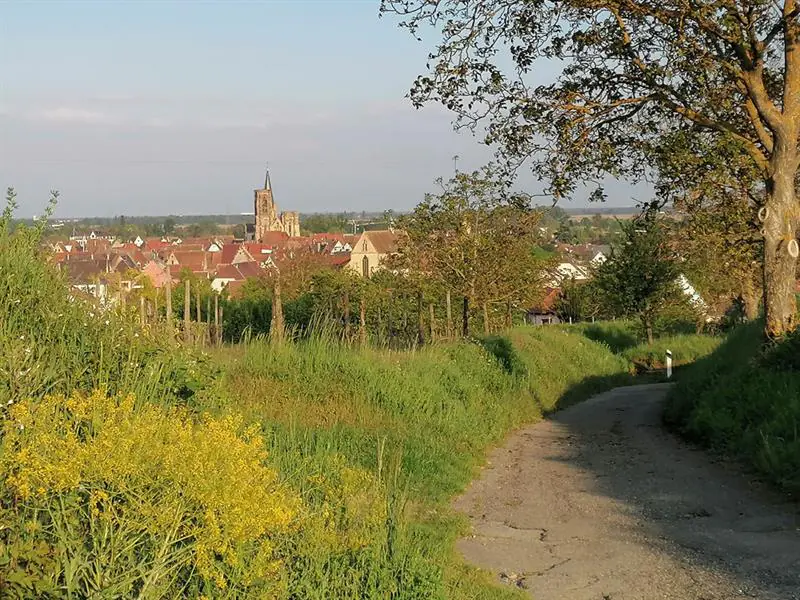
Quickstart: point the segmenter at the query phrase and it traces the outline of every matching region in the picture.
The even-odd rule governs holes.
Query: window
[[[363,240],[362,245],[362,252],[367,252],[367,241],[365,240]]]
[[[362,260],[362,271],[363,277],[368,278],[369,278],[370,274],[369,267],[369,258],[365,255]]]

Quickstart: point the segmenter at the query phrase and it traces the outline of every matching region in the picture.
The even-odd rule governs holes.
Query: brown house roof
[[[384,230],[386,231],[365,231],[364,233],[370,241],[378,253],[385,254],[389,254],[397,251],[399,236],[398,234],[392,231]]]

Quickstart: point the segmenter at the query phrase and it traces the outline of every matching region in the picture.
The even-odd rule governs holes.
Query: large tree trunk
[[[793,140],[789,143],[776,139],[775,150],[770,164],[771,176],[767,182],[766,213],[764,220],[764,287],[765,333],[768,338],[775,339],[793,330],[797,323],[795,289],[797,258],[796,223],[797,205],[794,181],[796,173],[796,152]]]
[[[488,305],[485,300],[482,305],[483,314],[484,334],[488,336],[491,331],[489,317]]]

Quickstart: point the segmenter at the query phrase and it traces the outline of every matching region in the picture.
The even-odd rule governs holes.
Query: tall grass
[[[714,353],[687,368],[669,397],[665,415],[666,422],[690,438],[719,451],[746,461],[767,478],[800,499],[800,373],[797,368],[798,337],[793,336],[765,352],[762,347],[762,324],[757,322],[736,328]]]
[[[221,387],[206,398],[205,411],[235,410],[263,426],[273,459],[294,486],[309,479],[309,473],[333,458],[372,472],[392,474],[387,489],[390,505],[401,507],[392,526],[384,535],[395,542],[391,554],[402,553],[408,597],[495,598],[503,597],[476,572],[461,565],[453,556],[452,544],[464,525],[448,508],[449,500],[469,482],[488,447],[499,442],[511,429],[566,404],[631,380],[628,363],[597,343],[556,328],[522,328],[487,340],[427,347],[406,353],[341,344],[331,337],[315,337],[299,343],[276,347],[257,340],[228,358]],[[302,598],[316,589],[331,591],[337,584],[331,577],[330,556],[317,555],[297,579]],[[379,563],[369,562],[348,565],[357,581],[366,578],[361,567],[375,573]],[[358,597],[381,597],[363,589]]]
[[[630,379],[628,363],[603,345],[557,328],[519,328],[502,337],[401,351],[352,346],[326,335],[274,346],[259,338],[203,356],[154,331],[143,331],[125,310],[103,309],[70,292],[65,279],[39,254],[39,230],[8,231],[7,222],[0,229],[0,390],[0,589],[5,597],[275,598],[308,599],[367,598],[516,598],[518,592],[492,587],[485,575],[464,565],[454,556],[453,543],[465,524],[449,510],[449,500],[467,484],[488,448],[521,423]]]

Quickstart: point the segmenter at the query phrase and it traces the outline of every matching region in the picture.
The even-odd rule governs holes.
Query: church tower
[[[300,236],[299,214],[295,212],[286,212],[279,214],[274,200],[269,170],[267,166],[264,188],[254,190],[255,196],[254,200],[255,208],[255,240],[259,242],[263,240],[268,232],[284,232],[291,237]]]
[[[283,229],[278,217],[277,209],[274,201],[269,170],[267,166],[264,188],[253,191],[255,194],[255,239],[258,241],[262,240],[267,232],[272,231],[282,231]]]

